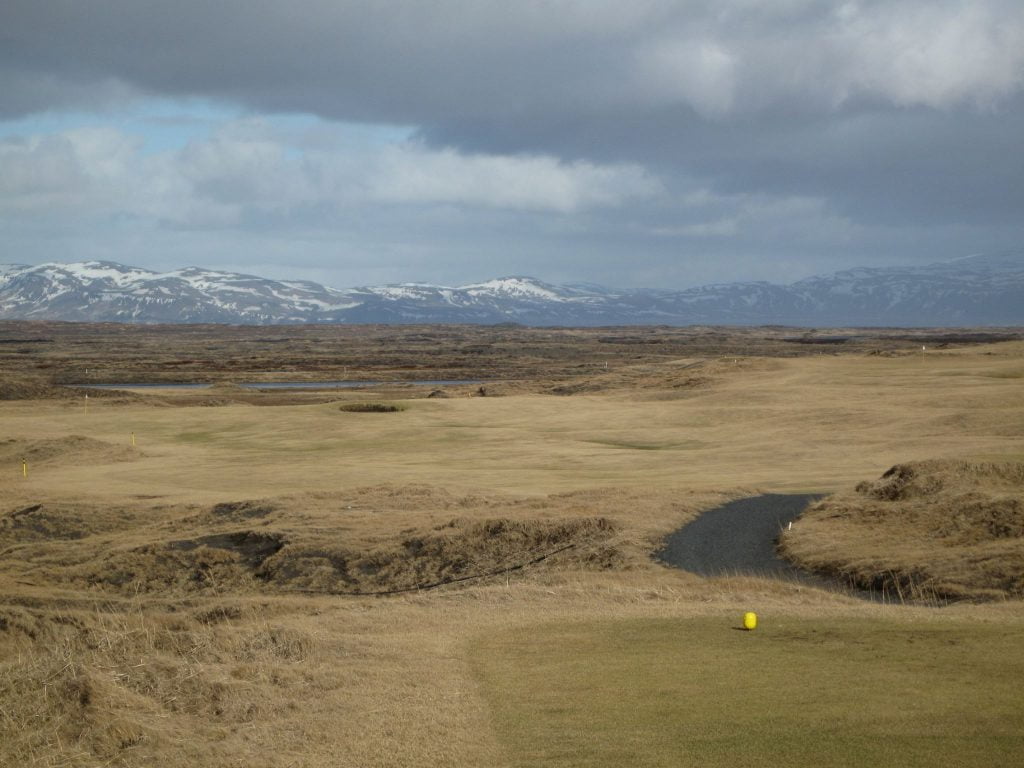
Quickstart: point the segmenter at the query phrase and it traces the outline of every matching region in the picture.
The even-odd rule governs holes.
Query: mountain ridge
[[[807,278],[785,285],[763,282],[716,283],[683,290],[647,289],[620,290],[584,283],[557,285],[522,275],[501,277],[458,287],[412,282],[338,289],[303,280],[272,280],[254,275],[189,267],[162,273],[109,261],[55,262],[36,265],[0,264],[0,318],[106,322],[267,324],[308,323],[514,323],[543,326],[738,324],[743,325],[845,326],[1024,325],[1024,252],[977,255],[915,267],[861,267]]]

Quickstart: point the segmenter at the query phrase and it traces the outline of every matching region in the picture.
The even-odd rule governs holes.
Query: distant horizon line
[[[340,287],[306,279],[279,279],[248,272],[240,272],[194,264],[163,271],[107,259],[90,259],[74,261],[46,261],[35,264],[9,263],[0,263],[0,275],[12,268],[32,269],[50,266],[63,267],[95,265],[119,267],[160,276],[171,276],[191,270],[252,278],[287,284],[291,283],[310,284],[338,292],[365,289],[411,286],[459,290],[484,286],[497,282],[514,280],[555,287],[589,287],[627,292],[680,292],[710,287],[741,284],[756,285],[790,286],[803,281],[859,270],[890,271],[922,269],[985,258],[1015,258],[1021,260],[1024,267],[1024,250],[1002,250],[995,252],[977,252],[923,264],[888,266],[853,266],[829,272],[820,272],[786,283],[763,280],[747,280],[717,281],[693,285],[689,288],[617,287],[591,281],[575,280],[556,282],[524,274],[509,274],[457,285],[418,280],[383,283],[368,283]]]

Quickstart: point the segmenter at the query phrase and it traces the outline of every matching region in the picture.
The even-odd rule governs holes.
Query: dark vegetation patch
[[[212,507],[211,513],[214,518],[225,520],[242,520],[264,518],[273,513],[276,509],[274,505],[268,502],[256,501],[221,502]]]
[[[0,321],[0,399],[76,398],[84,393],[56,385],[105,384],[130,381],[145,382],[240,382],[251,380],[253,371],[291,371],[307,381],[350,379],[397,382],[406,379],[528,381],[534,392],[587,379],[609,363],[611,373],[625,365],[655,364],[684,359],[748,356],[786,358],[820,353],[819,342],[790,342],[799,332],[787,327],[677,327],[533,328],[510,325],[480,326],[383,325],[289,326],[287,332],[275,333],[263,326],[147,325]],[[919,350],[921,346],[973,344],[1024,338],[1021,329],[850,329],[800,334],[800,338],[826,335],[848,339],[832,348],[843,354],[863,354],[875,349],[888,353]],[[205,394],[176,393],[168,402],[193,402],[203,398],[240,399],[261,405],[324,401],[323,393],[291,392],[271,395],[224,390]],[[89,398],[167,400],[168,396],[92,390]],[[425,397],[428,391],[411,395]]]
[[[979,331],[975,332],[933,332],[926,335],[928,336],[914,335],[893,334],[891,338],[901,341],[915,341],[919,343],[923,340],[933,344],[980,344],[1013,341],[1018,341],[1024,339],[1024,333],[1018,332],[992,332]]]
[[[861,338],[856,336],[803,336],[782,339],[785,342],[799,344],[824,345],[837,345],[844,344]]]
[[[238,555],[241,563],[250,568],[258,568],[267,558],[281,550],[285,544],[283,536],[279,534],[271,534],[247,531],[233,533],[213,534],[191,539],[172,541],[167,546],[170,550],[191,551],[201,547],[205,547],[224,550]]]
[[[4,373],[0,378],[0,400],[9,401],[43,399],[62,399],[70,397],[72,393],[60,387],[54,386],[41,376],[23,375],[16,373]]]
[[[0,546],[52,540],[76,540],[113,530],[122,530],[137,524],[139,516],[137,511],[107,507],[99,508],[89,505],[48,502],[44,504],[35,504],[20,506],[0,515]]]
[[[211,533],[155,542],[110,552],[64,566],[57,578],[123,592],[270,591],[339,594],[389,594],[487,578],[538,565],[598,569],[621,568],[626,560],[615,539],[616,526],[604,517],[531,520],[497,518],[480,521],[457,518],[429,528],[409,528],[400,533],[371,541],[352,539],[339,529],[308,532],[294,537],[281,531],[249,529]],[[208,622],[222,620],[210,615]]]
[[[391,413],[404,411],[405,407],[400,405],[389,403],[349,403],[339,406],[339,411],[354,413]]]
[[[598,518],[547,521],[498,519],[475,521],[456,519],[428,531],[416,531],[369,549],[350,547],[338,542],[289,546],[267,559],[258,575],[267,582],[289,590],[336,593],[384,593],[430,588],[446,584],[499,575],[547,561],[565,564],[570,562],[600,568],[615,567],[623,558],[610,541],[616,527],[606,518]]]
[[[287,544],[284,535],[277,532],[259,532],[246,530],[211,534],[150,544],[109,553],[100,560],[94,560],[68,570],[73,581],[83,581],[90,585],[136,592],[164,591],[174,589],[187,591],[232,589],[241,590],[253,586],[259,569],[268,558],[281,550]]]

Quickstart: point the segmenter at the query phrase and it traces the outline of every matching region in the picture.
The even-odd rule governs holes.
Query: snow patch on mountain
[[[969,257],[920,267],[852,269],[782,285],[761,282],[712,284],[682,291],[648,290],[615,290],[587,284],[553,285],[521,275],[455,287],[413,282],[338,290],[307,281],[274,281],[255,276],[191,267],[162,273],[105,261],[29,265],[0,264],[0,318],[39,318],[82,321],[251,323],[496,323],[512,321],[532,325],[711,324],[876,325],[1024,325],[1024,252]]]
[[[567,298],[561,294],[554,288],[532,278],[520,277],[508,277],[491,280],[481,283],[464,286],[460,289],[472,296],[507,296],[536,298],[551,301],[563,301]]]

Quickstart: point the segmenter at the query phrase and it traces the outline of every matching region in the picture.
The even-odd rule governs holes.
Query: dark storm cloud
[[[135,97],[197,97],[261,112],[308,112],[328,119],[412,126],[426,147],[398,159],[475,179],[453,191],[431,180],[424,192],[404,170],[393,187],[373,187],[390,200],[432,199],[461,204],[471,195],[520,209],[529,203],[483,182],[498,167],[515,179],[541,171],[551,174],[546,208],[574,212],[589,174],[606,174],[599,166],[556,166],[543,158],[512,172],[492,156],[512,154],[608,166],[634,186],[619,204],[632,207],[627,223],[606,234],[597,220],[579,222],[609,255],[615,237],[643,247],[655,266],[669,263],[676,237],[699,243],[705,254],[749,254],[759,245],[775,251],[885,252],[942,245],[970,251],[983,231],[1019,240],[1024,206],[1024,6],[1017,0],[871,0],[826,3],[820,0],[527,0],[505,3],[470,0],[296,0],[292,2],[123,0],[6,0],[0,13],[0,116],[104,105]],[[567,174],[575,179],[564,201],[556,192]],[[480,159],[437,154],[449,147]],[[668,203],[649,194],[661,184]],[[641,166],[659,182],[637,175]]]
[[[338,118],[428,124],[444,119],[505,118],[635,112],[683,103],[705,116],[717,117],[787,105],[818,111],[863,96],[899,106],[945,107],[958,103],[992,104],[1021,86],[1023,12],[1015,0],[964,1],[918,0],[833,3],[802,0],[583,1],[488,3],[471,0],[395,1],[296,0],[292,2],[218,2],[143,0],[9,0],[4,4],[0,56],[6,72],[24,75],[24,87],[36,87],[41,76],[76,83],[114,78],[157,93],[235,98],[258,109],[301,110]],[[4,102],[28,104],[29,99],[12,97]]]
[[[582,156],[608,162],[635,161],[662,172],[691,175],[726,194],[752,190],[778,195],[812,195],[830,199],[838,211],[866,222],[883,225],[907,225],[942,220],[981,225],[1019,221],[1024,203],[1024,106],[1018,96],[998,110],[949,109],[939,113],[926,108],[852,109],[829,115],[768,115],[742,116],[727,122],[704,120],[683,106],[624,117],[620,115],[591,116],[550,124],[540,120],[528,124],[444,122],[429,128],[429,138],[438,143],[452,142],[468,148],[512,153],[544,149],[567,157]]]

